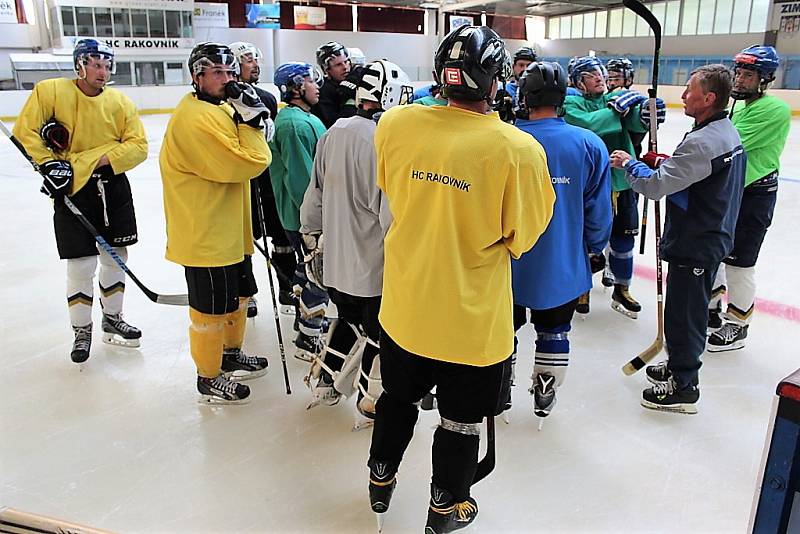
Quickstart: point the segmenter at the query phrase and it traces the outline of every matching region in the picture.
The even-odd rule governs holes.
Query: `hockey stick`
[[[84,227],[93,237],[98,244],[134,282],[150,300],[156,303],[168,305],[187,306],[189,303],[187,294],[167,295],[159,294],[146,287],[134,274],[125,263],[85,216],[73,203],[68,196],[64,195],[63,200],[66,206],[75,216]],[[40,172],[38,164],[33,160],[19,141],[8,129],[2,120],[0,123],[0,128],[22,154],[31,164],[36,172]]]
[[[657,300],[657,336],[653,343],[644,351],[635,357],[623,367],[623,372],[627,375],[631,375],[641,369],[662,351],[664,342],[663,313],[663,287],[662,264],[660,251],[661,231],[660,201],[655,201],[655,244]],[[648,90],[648,105],[650,113],[649,130],[649,150],[657,153],[657,115],[656,102],[658,83],[658,75],[661,44],[661,25],[654,15],[642,4],[637,0],[623,0],[624,5],[646,21],[654,33],[654,54],[651,86]],[[645,198],[640,252],[643,253],[646,224],[646,214],[647,202]]]
[[[277,276],[281,275],[272,263],[267,247],[267,239],[266,222],[261,199],[258,180],[257,179],[250,182],[255,188],[254,192],[256,197],[259,225],[262,233],[263,247],[258,246],[258,242],[254,240],[254,242],[262,254],[265,256],[267,264],[267,273],[269,281],[271,298],[276,327],[277,336],[287,396],[291,394],[291,390],[287,366],[284,346],[281,328],[274,284],[270,270],[270,266],[275,271]]]
[[[495,416],[489,416],[486,418],[487,438],[487,448],[483,459],[481,459],[478,463],[472,484],[476,484],[490,474],[494,469],[496,461],[495,448]]]
[[[270,262],[279,280],[284,282],[291,286],[292,284],[292,280],[274,266],[272,263],[271,257],[265,248],[264,248],[255,238],[253,242],[256,248],[266,260]]]

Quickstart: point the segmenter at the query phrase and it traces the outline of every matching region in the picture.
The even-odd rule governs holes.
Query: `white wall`
[[[9,55],[13,53],[30,53],[35,49],[40,48],[40,38],[37,26],[26,24],[0,24],[0,79],[9,79],[13,77]]]

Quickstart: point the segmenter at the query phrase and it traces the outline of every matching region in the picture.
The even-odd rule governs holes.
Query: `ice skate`
[[[366,396],[362,396],[356,403],[356,413],[354,423],[353,431],[359,431],[373,426],[375,417],[375,401],[371,398]]]
[[[614,290],[612,294],[612,298],[611,307],[616,311],[632,319],[637,319],[639,310],[641,312],[641,305],[630,295],[628,286],[621,284],[614,284]]]
[[[133,327],[123,320],[121,314],[111,315],[104,314],[102,320],[103,342],[108,344],[125,347],[135,348],[140,346],[141,331],[137,328]]]
[[[216,377],[209,378],[198,376],[197,381],[197,389],[201,396],[199,400],[200,404],[222,405],[245,404],[249,402],[250,391],[249,387],[230,380],[221,374]]]
[[[534,384],[529,391],[531,393],[533,401],[533,410],[535,415],[540,418],[538,430],[541,430],[543,423],[545,417],[549,415],[556,403],[555,377],[548,373],[539,373],[533,377]]]
[[[648,381],[655,385],[666,383],[672,375],[668,368],[668,362],[665,360],[654,365],[650,365],[646,367],[645,372]]]
[[[477,501],[470,497],[465,501],[457,503],[451,493],[431,483],[431,497],[425,530],[425,534],[443,534],[464,528],[473,522],[478,513]]]
[[[312,385],[309,383],[312,393],[312,400],[305,409],[309,410],[319,405],[332,406],[337,404],[341,400],[342,396],[333,386],[333,379],[327,372],[323,370],[320,375],[317,383]]]
[[[264,375],[268,372],[268,358],[248,356],[240,348],[229,348],[223,350],[223,357],[221,367],[223,374],[227,379],[239,381],[248,380],[260,377]]]
[[[722,310],[721,303],[715,308],[708,310],[707,336],[711,334],[722,327],[723,323],[721,315]]]
[[[603,271],[601,282],[604,288],[609,288],[613,286],[615,281],[614,275],[611,271],[610,266],[607,264]]]
[[[288,315],[294,315],[296,306],[296,298],[293,292],[286,290],[279,290],[278,300],[280,307],[279,312]]]
[[[660,411],[685,414],[698,414],[697,405],[699,398],[699,388],[693,386],[679,391],[673,378],[669,377],[667,381],[656,385],[643,391],[642,396],[641,404],[644,408]]]
[[[71,354],[71,360],[75,363],[82,364],[89,359],[92,335],[92,323],[82,327],[77,327],[73,326],[74,338]]]
[[[712,353],[736,350],[744,347],[747,335],[748,325],[741,325],[731,322],[726,322],[721,328],[711,334],[708,340],[706,350]]]
[[[301,332],[298,332],[295,342],[296,351],[295,354],[295,358],[307,362],[313,362],[315,357],[322,351],[322,340],[317,336],[312,337]]]
[[[370,472],[369,479],[369,491],[370,505],[372,510],[376,515],[378,532],[382,531],[385,516],[384,515],[388,510],[393,493],[397,483],[395,470],[391,469],[387,462],[375,461],[371,459],[369,461]]]
[[[251,296],[248,300],[247,305],[247,318],[255,318],[258,314],[258,310],[256,298]]]
[[[578,301],[575,312],[581,315],[584,316],[589,313],[590,309],[590,292],[588,291],[582,295],[578,299]]]

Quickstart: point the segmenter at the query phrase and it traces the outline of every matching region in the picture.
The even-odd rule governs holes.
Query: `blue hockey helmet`
[[[572,83],[576,88],[579,88],[578,84],[581,80],[584,74],[598,74],[605,79],[609,78],[606,68],[598,58],[593,56],[584,56],[576,59],[569,76]]]
[[[112,48],[106,44],[90,38],[85,39],[81,39],[77,42],[73,51],[73,62],[75,71],[80,75],[80,68],[85,65],[89,58],[109,60],[112,74],[115,72],[114,52]]]
[[[304,78],[309,77],[320,87],[323,80],[321,73],[315,67],[308,63],[298,62],[290,62],[280,65],[275,71],[273,80],[280,92],[282,100],[287,101],[292,99],[292,89],[302,86]]]
[[[778,68],[780,63],[780,59],[775,48],[771,46],[752,45],[734,56],[734,67],[746,68],[757,71],[761,77],[770,81],[774,80],[775,72]]]

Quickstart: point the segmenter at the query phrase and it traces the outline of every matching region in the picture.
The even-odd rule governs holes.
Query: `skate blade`
[[[211,395],[205,395],[201,394],[198,400],[199,404],[207,406],[243,405],[250,403],[250,398],[248,397],[244,399],[232,400],[228,400],[218,397]]]
[[[707,352],[712,353],[716,353],[737,350],[744,348],[745,344],[742,340],[728,345],[719,346],[708,344],[706,348]]]
[[[640,403],[642,407],[647,409],[669,413],[683,414],[688,415],[694,415],[698,413],[697,405],[693,404],[685,404],[663,405],[652,403],[646,400],[642,399]]]
[[[510,424],[510,416],[508,411],[504,411],[501,417],[505,424]]]
[[[539,417],[538,427],[537,430],[540,431],[542,430],[545,419],[544,417]]]
[[[267,374],[269,368],[265,368],[260,370],[254,371],[237,370],[233,371],[223,372],[223,376],[229,380],[240,382],[250,380],[261,377]]]
[[[312,400],[306,407],[306,410],[310,410],[316,407],[321,405],[328,406],[335,406],[341,400],[341,396],[338,396],[334,398],[327,397],[329,398],[321,398]]]
[[[293,305],[289,305],[281,304],[279,308],[280,313],[284,314],[285,315],[290,315],[294,316],[295,314],[295,308]]]
[[[353,432],[357,432],[374,426],[374,420],[366,419],[362,421],[356,421],[351,431]]]
[[[140,347],[140,338],[132,339],[127,339],[122,337],[117,334],[113,333],[104,332],[102,338],[103,342],[110,345],[123,347],[128,348],[136,348]]]
[[[616,302],[617,301],[612,301],[611,305],[612,309],[629,318],[634,320],[638,318],[638,312],[631,311],[627,309],[622,305]]]
[[[383,513],[375,513],[376,518],[377,530],[380,534],[382,531],[384,525],[385,517],[385,512]]]
[[[294,356],[297,359],[304,362],[310,363],[314,361],[314,356],[303,350],[299,349],[298,349]]]

